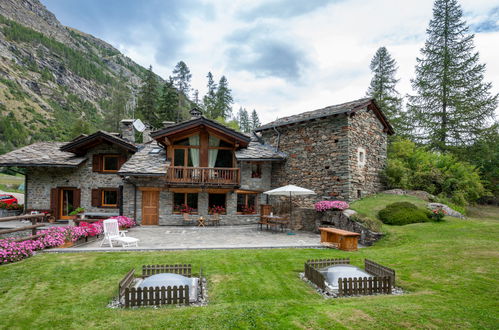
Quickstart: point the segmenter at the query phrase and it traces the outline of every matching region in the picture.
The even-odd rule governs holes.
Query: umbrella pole
[[[292,196],[290,191],[290,223],[291,225],[292,217]]]

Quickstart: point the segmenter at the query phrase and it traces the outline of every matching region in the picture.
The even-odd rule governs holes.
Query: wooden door
[[[142,220],[141,225],[158,225],[159,215],[159,190],[143,190],[142,193]]]

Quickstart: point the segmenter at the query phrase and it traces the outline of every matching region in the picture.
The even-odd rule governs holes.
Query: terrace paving
[[[320,235],[308,232],[293,232],[295,235],[289,235],[287,231],[282,232],[260,231],[257,225],[243,225],[239,226],[200,227],[186,226],[142,226],[133,228],[128,230],[127,236],[138,238],[140,240],[138,248],[134,247],[124,249],[120,247],[111,249],[107,246],[100,248],[101,239],[71,248],[43,250],[43,252],[79,252],[102,251],[124,251],[175,250],[204,249],[279,248],[321,248],[320,241]]]

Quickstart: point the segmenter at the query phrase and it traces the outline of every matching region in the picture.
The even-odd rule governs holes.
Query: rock
[[[343,214],[348,217],[352,217],[350,216],[357,214],[357,212],[351,209],[347,209],[343,211]]]
[[[439,208],[444,210],[447,214],[449,216],[458,218],[463,219],[465,219],[464,215],[463,215],[459,212],[454,210],[448,206],[444,204],[440,203],[428,203],[427,206],[431,210]]]
[[[392,190],[388,190],[382,191],[382,193],[389,194],[401,195],[405,195],[406,193],[407,192],[401,189],[390,189]]]
[[[422,199],[429,202],[437,200],[435,199],[437,198],[433,195],[425,191],[419,190],[410,190],[405,192],[407,193],[405,194],[412,196]]]

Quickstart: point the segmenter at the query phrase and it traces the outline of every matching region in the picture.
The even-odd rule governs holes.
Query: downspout
[[[273,128],[274,130],[277,134],[278,135],[277,140],[277,144],[276,151],[279,151],[280,141],[280,135],[281,135],[280,133],[275,126]]]

